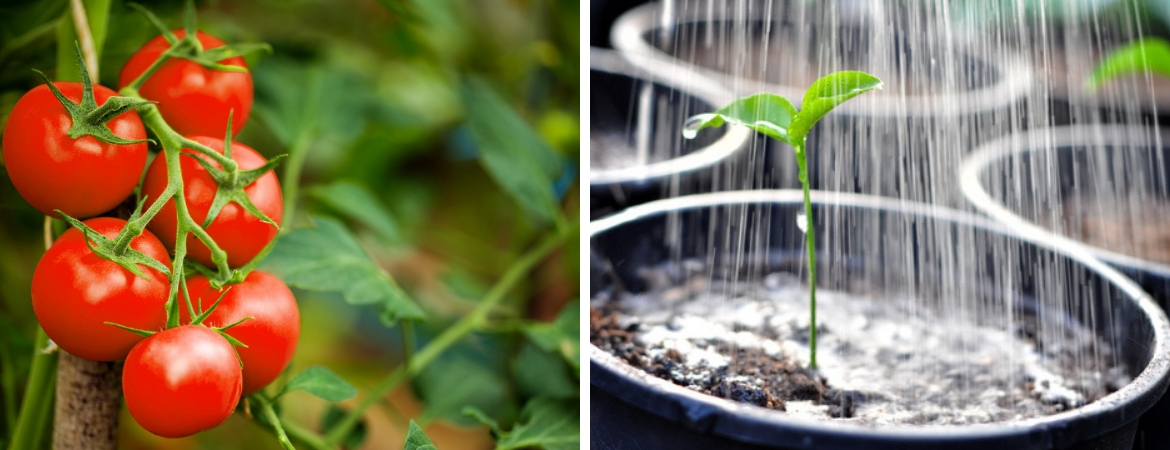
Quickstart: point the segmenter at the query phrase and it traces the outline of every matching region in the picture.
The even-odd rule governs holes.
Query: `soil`
[[[855,293],[818,289],[818,317],[828,317],[818,322],[818,371],[808,369],[807,289],[799,278],[788,272],[771,273],[759,283],[723,282],[701,274],[676,278],[668,268],[640,269],[650,291],[638,293],[602,291],[592,300],[590,338],[593,345],[650,374],[695,391],[779,411],[793,417],[818,420],[842,420],[865,425],[957,425],[1002,422],[1046,416],[1095,401],[1131,381],[1108,347],[1087,330],[1041,322],[1033,316],[1022,315],[1009,326],[990,326],[1001,318],[976,321],[959,314],[942,314],[907,297],[863,292]],[[684,261],[683,267],[701,266],[698,262]],[[955,305],[942,307],[953,313]]]
[[[1070,237],[1096,247],[1159,263],[1170,264],[1170,201],[1160,200],[1144,200],[1135,205],[1128,201],[1123,205],[1111,205],[1105,202],[1081,197],[1071,197],[1065,200],[1064,219],[1065,233]]]

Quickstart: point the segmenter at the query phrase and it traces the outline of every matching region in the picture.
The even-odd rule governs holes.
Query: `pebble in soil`
[[[652,290],[639,294],[603,292],[594,299],[591,320],[591,343],[635,367],[689,389],[806,418],[843,420],[868,425],[958,425],[999,422],[1039,417],[1074,408],[1100,398],[1130,381],[1125,371],[1093,335],[1071,329],[1054,342],[1038,342],[1035,321],[1022,319],[1013,327],[994,327],[930,310],[911,301],[818,289],[818,371],[808,369],[808,290],[794,275],[784,272],[771,274],[756,286],[717,282],[695,275],[680,281],[653,269],[643,274]]]

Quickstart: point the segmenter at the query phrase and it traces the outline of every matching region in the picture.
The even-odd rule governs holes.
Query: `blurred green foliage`
[[[298,153],[306,159],[294,199],[297,213],[284,223],[289,228],[265,265],[295,288],[302,310],[302,335],[291,373],[322,364],[365,392],[405,357],[401,321],[425,318],[410,335],[420,347],[476,305],[492,284],[538,239],[555,228],[579,222],[579,2],[549,0],[214,0],[198,2],[199,28],[230,42],[268,42],[275,52],[248,55],[256,90],[255,110],[238,138],[267,156]],[[577,433],[576,397],[579,374],[577,331],[578,252],[572,243],[548,259],[515,287],[492,315],[493,326],[458,343],[413,382],[409,392],[392,395],[363,425],[358,439],[366,449],[402,446],[410,417],[417,420],[440,448],[491,448],[490,430],[463,414],[469,405],[496,424],[495,437],[515,443],[546,430],[563,446],[569,429]],[[32,273],[43,250],[40,215],[20,198],[5,175],[0,177],[0,412],[0,441],[9,434],[27,377],[35,322],[28,297]],[[58,39],[75,39],[64,0],[25,0],[0,4],[0,126],[22,93],[40,83],[32,68],[56,76]],[[269,432],[237,414],[222,427],[184,440],[162,440],[149,435],[123,413],[122,446],[128,449],[171,448],[280,448]],[[157,32],[122,0],[95,0],[109,5],[108,24],[99,28],[101,83],[115,89],[121,64]],[[342,403],[339,410],[301,391],[283,395],[283,414],[311,429],[337,419],[350,404]],[[141,1],[174,28],[180,27],[182,2]],[[317,267],[298,266],[289,254],[329,261]],[[287,160],[276,171],[285,178]]]

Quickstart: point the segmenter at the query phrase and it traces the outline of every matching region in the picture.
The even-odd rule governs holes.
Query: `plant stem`
[[[39,449],[48,447],[48,442],[44,439],[47,435],[46,430],[52,418],[58,356],[56,351],[45,351],[50,345],[50,340],[43,330],[37,326],[31,368],[17,424],[8,446],[9,450]]]
[[[799,170],[798,176],[802,186],[804,201],[806,248],[809,266],[810,318],[810,368],[817,369],[816,354],[817,335],[816,304],[816,260],[815,255],[816,251],[810,194],[810,189],[805,150],[803,144],[794,148]]]
[[[299,190],[299,181],[304,163],[306,159],[310,142],[309,132],[302,130],[290,149],[288,158],[285,162],[284,173],[281,178],[282,184],[281,188],[284,201],[282,223],[286,229],[290,228],[295,212]]]
[[[400,383],[409,377],[418,373],[443,352],[481,326],[485,321],[489,312],[500,302],[516,283],[554,250],[559,247],[578,225],[573,225],[548,235],[538,244],[514,262],[473,310],[439,335],[414,355],[409,364],[400,365],[385,378],[352,410],[340,421],[325,434],[325,442],[332,445],[340,443],[354,426],[358,424],[367,409],[376,403]]]
[[[272,426],[282,447],[286,450],[295,450],[295,448],[288,438],[282,425],[281,419],[277,415],[274,410],[271,403],[261,395],[253,395],[250,397],[259,404],[266,419]]]
[[[116,362],[96,362],[83,359],[60,350],[56,389],[56,403],[53,436],[53,450],[114,450],[117,446],[118,413],[121,407],[121,372]]]
[[[408,320],[404,320],[400,322],[400,330],[402,335],[403,345],[403,363],[409,365],[414,355],[416,346],[413,321]]]
[[[92,32],[88,20],[85,7],[82,0],[71,0],[71,13],[78,38],[85,62],[89,70],[91,81],[96,84],[99,83],[100,74],[97,53]]]
[[[335,447],[324,441],[321,436],[310,430],[304,428],[292,422],[281,422],[288,435],[293,439],[310,447],[315,450],[333,450]]]

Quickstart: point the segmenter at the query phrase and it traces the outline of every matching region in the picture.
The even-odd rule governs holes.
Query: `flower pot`
[[[1012,53],[990,54],[946,32],[945,19],[936,13],[917,14],[897,8],[895,2],[864,1],[833,1],[717,2],[673,0],[638,6],[616,21],[610,41],[633,64],[659,75],[684,73],[693,78],[708,80],[733,92],[737,97],[762,92],[781,94],[798,106],[806,88],[819,77],[837,70],[862,70],[878,76],[886,84],[882,90],[871,92],[842,104],[813,129],[808,139],[810,174],[814,189],[873,194],[956,206],[962,199],[950,176],[963,153],[989,134],[1011,130],[1012,123],[1002,118],[1021,104],[1032,84],[1030,68]],[[772,188],[797,188],[795,165],[786,146],[776,146],[775,171],[787,174],[773,177]]]
[[[656,198],[710,190],[716,187],[720,176],[742,163],[733,157],[747,146],[750,133],[744,128],[728,127],[692,140],[684,139],[681,132],[685,120],[691,115],[711,110],[729,98],[726,92],[709,85],[688,83],[685,79],[652,76],[606,50],[593,49],[591,53],[590,144],[590,169],[591,215],[595,217]]]
[[[861,448],[922,449],[1130,449],[1138,419],[1167,389],[1170,353],[1166,342],[1170,326],[1164,314],[1135,283],[1090,256],[1085,249],[1032,232],[1017,233],[988,220],[953,210],[871,196],[813,192],[813,222],[816,227],[820,290],[859,288],[876,292],[913,292],[923,308],[948,298],[969,300],[964,307],[941,311],[956,314],[978,304],[985,311],[1033,312],[1042,329],[1059,332],[1080,327],[1096,336],[1105,352],[1114,353],[1133,381],[1094,402],[1052,415],[990,424],[961,426],[872,426],[829,420],[802,420],[782,413],[702,394],[650,375],[591,345],[591,441],[596,448],[856,449]],[[750,283],[775,270],[800,273],[804,238],[792,219],[803,209],[801,191],[744,191],[693,195],[643,204],[591,224],[591,289],[595,304],[618,290],[639,294],[648,290],[643,268],[689,260],[703,261],[700,273],[726,275],[733,283]],[[817,327],[835,326],[830,317]],[[652,308],[656,299],[640,296]]]
[[[1170,133],[1149,127],[1117,125],[1084,125],[1035,130],[989,142],[968,157],[960,168],[961,185],[965,196],[979,210],[1012,227],[1044,230],[1085,242],[1094,256],[1115,267],[1140,284],[1165,310],[1170,304],[1170,259],[1157,252],[1170,253],[1170,241],[1157,238],[1166,234],[1170,217],[1170,191],[1167,184],[1170,177]],[[1169,399],[1159,402],[1143,420],[1138,432],[1140,448],[1170,448],[1170,431],[1165,425],[1170,419]],[[1100,232],[1113,230],[1102,237]]]

